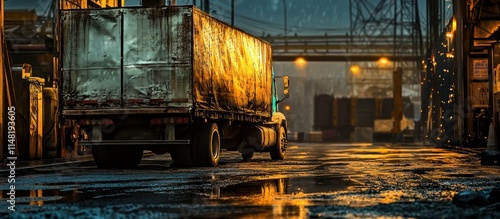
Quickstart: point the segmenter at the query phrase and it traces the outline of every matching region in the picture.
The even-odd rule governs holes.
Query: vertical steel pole
[[[231,0],[231,26],[234,26],[234,0]]]
[[[210,5],[209,0],[204,0],[203,5],[204,10],[203,8],[203,10],[208,14],[210,14]]]
[[[286,0],[282,0],[284,9],[284,34],[285,44],[285,48],[287,48],[287,13]]]
[[[393,72],[393,102],[394,106],[393,117],[393,127],[392,132],[394,136],[397,136],[401,131],[401,121],[403,117],[403,109],[402,88],[402,69],[403,68],[399,67]]]

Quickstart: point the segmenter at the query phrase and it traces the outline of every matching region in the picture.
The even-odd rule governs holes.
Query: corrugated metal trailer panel
[[[76,10],[62,12],[63,48],[63,69],[62,73],[63,85],[62,93],[65,109],[141,107],[154,107],[163,106],[188,107],[192,106],[191,85],[191,19],[184,14],[190,14],[191,8],[171,8],[167,9],[153,8],[126,9]]]
[[[238,114],[262,117],[270,117],[272,108],[272,75],[271,48],[270,44],[221,22],[191,6],[176,6],[173,7],[137,8],[73,10],[62,11],[62,88],[63,110],[71,110],[100,109],[104,114],[106,109],[119,109],[134,108],[134,113],[140,114],[142,109],[152,108],[161,109],[176,107],[193,108],[196,115],[210,117],[215,113],[219,113],[231,116]]]
[[[129,9],[124,12],[123,21],[124,25],[123,44],[123,102],[129,106],[148,106],[147,100],[154,103],[169,103],[165,106],[187,107],[191,106],[191,89],[192,29],[191,8],[183,8],[173,7],[168,9],[154,8]]]
[[[64,103],[64,109],[72,108],[87,107],[86,102],[108,102],[100,107],[119,107],[121,95],[121,77],[120,73],[121,65],[121,54],[120,50],[121,44],[120,40],[122,35],[120,13],[120,9],[112,9],[110,10],[88,10],[62,11],[62,83],[62,95]]]

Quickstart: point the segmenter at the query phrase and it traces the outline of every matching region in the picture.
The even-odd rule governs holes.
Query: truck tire
[[[285,126],[280,126],[278,133],[276,145],[270,149],[270,155],[272,160],[283,160],[285,156],[285,154],[287,147],[287,140],[286,131],[284,127]]]
[[[144,151],[141,147],[132,147],[134,146],[119,147],[119,146],[112,152],[117,154],[118,161],[117,159],[116,163],[116,167],[119,168],[135,168],[138,166],[142,159]]]
[[[220,152],[221,148],[220,146],[221,142],[218,127],[216,123],[211,123],[203,127],[201,136],[194,137],[194,148],[196,148],[196,151],[194,151],[195,163],[196,166],[200,166],[213,167],[217,166],[220,158]]]
[[[185,145],[183,146],[179,146],[175,148],[171,153],[170,151],[170,155],[173,161],[173,165],[175,166],[188,167],[192,166],[191,151],[191,145]]]
[[[124,147],[116,146],[94,146],[92,150],[93,157],[96,164],[98,168],[133,168],[137,167],[141,160],[142,160],[143,152],[142,148],[138,147],[134,147],[122,146]]]
[[[95,162],[98,168],[110,168],[112,167],[112,163],[109,154],[108,156],[109,150],[109,148],[101,146],[93,146],[92,149],[92,154]]]

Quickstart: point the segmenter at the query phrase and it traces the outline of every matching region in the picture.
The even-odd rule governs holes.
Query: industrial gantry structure
[[[392,71],[396,68],[403,68],[403,84],[411,85],[413,89],[417,88],[420,81],[421,57],[422,59],[424,38],[421,25],[419,1],[415,0],[349,0],[350,22],[350,32],[344,35],[300,36],[263,37],[273,44],[273,60],[278,61],[293,61],[300,57],[308,61],[325,61],[346,62],[352,65],[358,65],[365,73],[357,78],[365,84],[392,83]],[[387,66],[381,67],[376,64],[383,58],[393,63],[391,67]]]

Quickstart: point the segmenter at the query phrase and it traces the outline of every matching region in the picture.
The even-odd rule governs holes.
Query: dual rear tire
[[[218,165],[220,159],[221,145],[221,141],[219,129],[217,123],[209,123],[193,130],[191,136],[191,145],[179,146],[171,152],[171,157],[175,164],[179,166],[195,166],[214,167]],[[137,167],[141,160],[143,155],[143,150],[141,147],[129,146],[124,147],[114,146],[103,146],[95,145],[92,152],[96,165],[100,168],[132,168]]]
[[[221,140],[219,131],[217,123],[210,123],[198,128],[196,128],[193,130],[191,138],[191,143],[192,144],[178,147],[171,153],[171,157],[175,165],[180,166],[193,166],[214,167],[218,165],[220,158],[221,146]]]
[[[221,141],[219,129],[217,123],[210,123],[201,127],[194,129],[191,136],[191,145],[180,146],[171,152],[172,159],[177,166],[195,166],[214,167],[218,165],[220,159],[221,145]],[[101,168],[132,168],[137,167],[141,160],[143,155],[143,151],[141,147],[96,146],[95,146],[93,149],[93,156],[97,166]],[[272,160],[280,160],[284,159],[287,145],[286,129],[282,125],[278,132],[278,139],[275,147],[271,148],[270,155]],[[250,161],[254,153],[242,155],[245,161]]]

